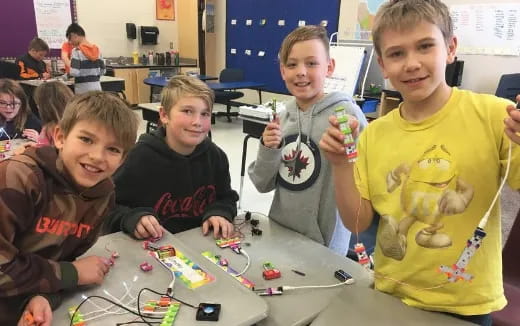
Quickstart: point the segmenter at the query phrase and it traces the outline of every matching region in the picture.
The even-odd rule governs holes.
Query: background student
[[[75,93],[79,94],[95,90],[101,90],[100,78],[105,72],[105,66],[101,56],[101,52],[97,46],[87,41],[84,29],[76,23],[72,23],[67,29],[66,33],[66,37],[73,47],[70,66],[70,75],[74,77],[74,85]]]
[[[504,131],[506,108],[511,102],[491,95],[481,94],[449,87],[445,80],[445,65],[454,61],[457,44],[448,8],[439,0],[402,0],[384,3],[376,15],[372,34],[380,65],[384,75],[400,93],[404,100],[397,109],[371,123],[359,138],[359,158],[354,166],[344,158],[341,134],[335,118],[330,118],[332,125],[319,143],[332,165],[338,207],[346,227],[363,231],[370,225],[375,210],[381,215],[375,255],[375,289],[397,296],[406,304],[423,309],[450,313],[456,317],[482,325],[491,325],[491,312],[502,309],[506,304],[502,283],[501,264],[500,204],[490,207],[505,171],[510,145],[512,150],[511,168],[507,180],[512,189],[520,189],[520,148],[510,142]],[[487,234],[480,244],[475,230],[489,208],[490,212],[488,222],[483,228]]]
[[[52,82],[44,83],[37,87],[34,93],[34,99],[38,108],[38,112],[42,122],[43,127],[39,135],[37,143],[41,146],[46,145],[53,145],[53,140],[54,128],[58,125],[67,104],[72,98],[74,95],[72,91],[68,86],[61,82],[56,81]]]
[[[325,95],[323,90],[325,78],[333,73],[335,64],[329,55],[329,44],[326,30],[319,26],[304,26],[294,30],[283,41],[279,54],[281,75],[294,99],[286,105],[287,110],[267,125],[262,136],[257,158],[249,168],[249,175],[256,188],[261,192],[275,191],[269,217],[281,224],[329,247],[345,257],[348,250],[350,234],[337,216],[329,162],[325,160],[317,145],[328,124],[328,117],[333,114],[336,107],[343,106],[349,114],[356,116],[361,124],[362,129],[367,123],[363,113],[348,95],[340,92],[335,92]]]
[[[43,60],[49,51],[49,47],[45,41],[37,37],[36,37],[30,41],[29,46],[28,52],[22,56],[18,58],[15,63],[20,67],[20,79],[36,79],[40,78],[45,79],[51,78],[50,77],[47,66]]]
[[[0,253],[0,325],[13,325],[24,310],[41,316],[40,323],[48,322],[50,308],[57,308],[61,291],[75,288],[80,285],[100,284],[109,270],[108,258],[93,256],[76,259],[87,251],[94,243],[99,235],[104,218],[114,205],[114,187],[110,177],[122,162],[130,147],[134,145],[138,123],[135,113],[117,96],[101,92],[83,94],[70,102],[54,134],[55,146],[31,147],[22,154],[0,162],[0,241],[2,249]]]
[[[193,77],[179,75],[172,78],[161,94],[160,120],[162,125],[153,134],[143,134],[123,165],[114,176],[116,185],[117,203],[126,207],[120,207],[111,220],[111,231],[116,232],[121,230],[139,239],[162,236],[162,227],[174,233],[202,226],[202,234],[207,234],[212,227],[214,236],[230,237],[233,233],[232,221],[236,215],[237,194],[231,187],[228,159],[224,151],[215,144],[207,137],[211,124],[211,114],[214,98],[213,91],[203,82]]]
[[[9,79],[0,79],[0,128],[3,128],[4,132],[0,132],[0,140],[4,140],[25,137],[37,143],[39,134],[41,128],[41,121],[33,114],[29,108],[27,98],[24,91],[18,83]]]

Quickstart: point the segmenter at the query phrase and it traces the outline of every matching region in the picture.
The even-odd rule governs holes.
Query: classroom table
[[[354,296],[346,289],[342,290],[316,318],[311,324],[311,326],[320,326],[341,325],[348,321],[348,325],[374,325],[397,326],[436,325],[455,325],[453,326],[473,325],[473,323],[468,322],[440,313],[429,312],[408,306],[403,303],[397,298],[381,292],[368,288],[358,287]]]
[[[102,90],[114,92],[121,93],[125,90],[124,83],[124,79],[115,77],[107,76],[101,76],[100,79]],[[70,87],[73,87],[74,83],[73,80],[63,80],[59,78],[54,78],[52,79],[44,80],[40,79],[26,80],[19,80],[18,82],[23,85],[29,86],[32,89],[34,89],[40,85],[47,82],[54,81],[60,81],[64,83]]]
[[[351,260],[336,254],[324,246],[296,232],[290,230],[273,221],[271,221],[262,215],[253,213],[252,218],[260,220],[258,227],[263,231],[260,236],[252,235],[250,226],[246,225],[241,229],[245,236],[242,247],[251,258],[251,264],[244,276],[255,283],[255,289],[283,286],[329,285],[340,283],[334,276],[335,270],[342,269],[351,274],[357,283],[350,285],[343,285],[333,288],[291,290],[277,296],[261,296],[269,306],[268,317],[255,325],[267,325],[285,326],[296,325],[306,325],[313,320],[318,313],[327,306],[330,301],[343,290],[355,295],[359,287],[369,287],[368,273],[360,265]],[[212,236],[203,237],[199,228],[176,234],[177,238],[185,243],[190,243],[190,249],[200,254],[205,251],[210,251],[229,260],[229,266],[240,272],[246,265],[246,258],[242,255],[237,255],[230,249],[217,247]],[[271,262],[281,273],[281,278],[265,281],[262,276],[262,266],[263,262]],[[305,276],[297,274],[291,270],[305,273]],[[225,275],[237,283],[230,275]]]
[[[207,84],[213,91],[220,90],[248,89],[255,89],[258,91],[260,104],[262,101],[261,93],[262,87],[266,87],[266,83],[251,81],[243,80],[245,81],[229,82],[208,82]],[[152,77],[144,79],[144,84],[154,87],[163,87],[167,85],[169,80],[165,77]]]
[[[10,144],[10,150],[6,151],[0,151],[0,161],[4,160],[14,155],[14,151],[20,147],[22,147],[33,142],[27,139],[23,138],[17,138],[9,141],[5,140],[1,141],[0,142],[1,145],[5,145],[8,141]]]
[[[164,236],[156,245],[172,245],[176,250],[180,251],[203,269],[215,277],[215,281],[190,290],[178,277],[175,283],[173,296],[180,300],[196,306],[200,303],[218,303],[222,305],[218,322],[195,321],[196,309],[182,304],[174,324],[175,326],[192,325],[221,325],[225,326],[242,325],[251,325],[267,317],[268,308],[265,301],[230,277],[220,268],[201,255],[198,250],[194,250],[193,242],[198,242],[204,239],[200,234],[200,229],[197,229],[198,235],[192,239],[184,240],[167,232]],[[102,285],[86,287],[67,293],[60,307],[54,312],[53,325],[69,325],[68,309],[81,303],[83,295],[98,295],[107,297],[105,290],[117,298],[121,298],[127,291],[123,282],[131,289],[130,293],[136,297],[139,290],[145,287],[164,293],[171,280],[171,273],[142,248],[142,241],[137,241],[120,232],[101,237],[86,254],[110,257],[110,251],[117,251],[120,255],[106,277]],[[114,325],[118,322],[126,322],[134,320],[137,316],[131,314],[117,315],[112,314],[98,319],[85,322],[89,326]],[[79,310],[83,315],[99,309],[87,301]],[[145,273],[138,266],[145,261],[153,265],[153,270]],[[143,302],[149,299],[158,299],[157,295],[146,292],[141,297]],[[93,299],[95,304],[106,308],[110,304],[99,299]]]

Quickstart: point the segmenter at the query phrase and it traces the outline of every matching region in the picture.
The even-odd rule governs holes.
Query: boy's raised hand
[[[220,237],[224,238],[228,238],[232,236],[234,229],[234,225],[225,218],[221,216],[212,216],[203,222],[202,229],[203,235],[207,235],[210,229],[213,228],[213,233],[215,239]]]
[[[520,144],[520,110],[517,110],[514,105],[510,105],[506,109],[510,117],[504,120],[505,128],[505,132],[508,137],[515,143]],[[520,103],[520,95],[517,95],[516,100]]]
[[[320,148],[324,151],[326,157],[332,165],[337,165],[342,164],[347,162],[347,158],[345,153],[344,138],[344,134],[340,131],[338,122],[336,116],[330,116],[329,119],[330,125],[324,133],[321,139],[319,144]],[[352,134],[355,140],[358,137],[359,133],[358,129],[359,125],[358,121],[355,117],[349,116],[349,125],[352,131]]]
[[[157,238],[162,238],[163,234],[163,228],[157,220],[153,215],[146,215],[142,216],[138,223],[134,232],[134,236],[138,239]]]
[[[280,123],[278,115],[277,114],[273,121],[269,122],[263,132],[262,137],[263,144],[267,147],[275,149],[280,147],[281,142],[282,140],[282,136],[280,127]]]
[[[78,274],[78,285],[100,284],[103,282],[105,275],[109,272],[110,266],[110,262],[108,258],[97,256],[89,256],[84,258],[78,259],[72,263],[76,269]]]
[[[48,301],[45,297],[41,296],[35,296],[28,302],[20,319],[17,324],[17,326],[50,326],[52,321],[52,310]]]

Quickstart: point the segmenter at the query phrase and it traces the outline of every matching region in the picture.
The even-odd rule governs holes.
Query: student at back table
[[[20,57],[16,60],[16,64],[20,67],[20,79],[35,79],[39,78],[46,79],[50,78],[50,75],[48,71],[47,66],[43,60],[49,51],[49,47],[45,41],[37,37],[34,37],[29,44],[29,48],[27,53]]]
[[[370,124],[359,138],[359,158],[355,165],[344,159],[342,140],[336,118],[330,117],[332,125],[319,143],[332,165],[338,207],[346,227],[362,231],[370,225],[375,210],[381,215],[375,255],[375,289],[397,296],[406,304],[423,309],[449,313],[456,317],[482,325],[491,325],[491,312],[502,309],[506,304],[502,284],[500,204],[490,207],[505,171],[509,149],[512,148],[511,168],[507,180],[512,189],[520,189],[520,149],[504,134],[504,121],[513,108],[511,102],[491,95],[481,94],[449,87],[445,80],[445,66],[454,60],[457,45],[448,8],[440,0],[399,0],[383,4],[376,16],[372,33],[379,63],[384,74],[405,99],[397,109]],[[487,233],[483,241],[477,227],[489,208],[489,220],[482,230]]]

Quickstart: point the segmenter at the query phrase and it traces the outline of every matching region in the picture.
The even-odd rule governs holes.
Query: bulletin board
[[[0,57],[17,57],[27,52],[27,48],[30,41],[37,36],[37,30],[35,10],[33,0],[24,0],[22,1],[3,1],[2,6],[2,12],[11,14],[3,14],[0,20],[0,51]],[[75,0],[70,0],[71,15],[72,21],[77,21],[76,9],[75,4]],[[59,56],[61,52],[60,49],[51,49],[50,56]],[[63,35],[66,33],[64,29]]]
[[[281,44],[286,35],[305,21],[305,25],[318,25],[327,20],[328,35],[337,32],[340,8],[340,0],[330,0],[326,2],[318,0],[227,0],[226,5],[226,68],[239,68],[244,70],[244,79],[266,83],[265,90],[276,93],[289,94],[281,77],[277,55]],[[279,20],[284,20],[284,26],[279,25]]]

